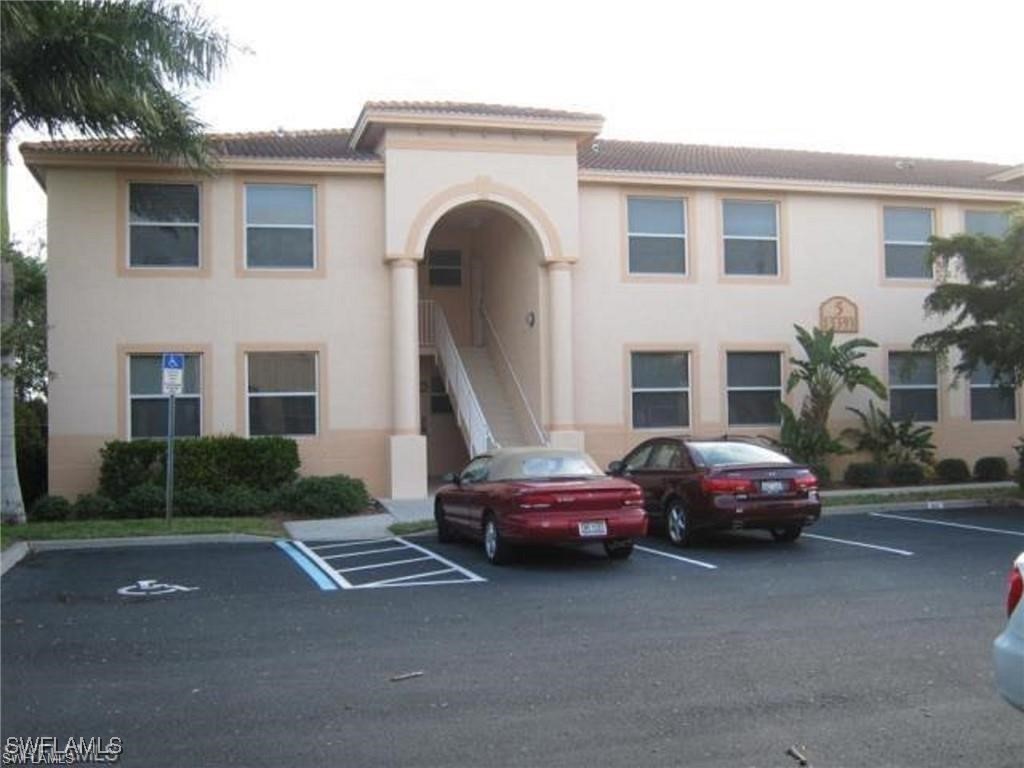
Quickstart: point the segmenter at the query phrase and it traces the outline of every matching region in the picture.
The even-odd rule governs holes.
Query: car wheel
[[[613,560],[627,560],[631,555],[634,548],[634,542],[630,540],[614,540],[604,542],[604,546],[607,556]]]
[[[485,554],[489,562],[495,565],[503,565],[510,561],[511,553],[511,547],[501,534],[493,514],[488,514],[484,523],[484,546]]]
[[[689,515],[683,503],[679,499],[674,499],[668,503],[666,511],[666,527],[669,539],[675,546],[684,547],[692,543],[693,535],[690,529]]]
[[[441,500],[436,500],[434,515],[437,532],[437,538],[440,543],[446,543],[454,541],[456,537],[451,527],[446,518],[444,508]]]
[[[774,540],[778,542],[791,542],[796,540],[801,535],[803,526],[799,525],[791,525],[771,529],[770,532]]]

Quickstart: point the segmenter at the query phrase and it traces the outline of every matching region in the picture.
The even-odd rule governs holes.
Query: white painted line
[[[336,570],[339,573],[346,573],[371,569],[387,567],[403,564],[418,562],[432,559],[428,556],[424,556],[396,561],[387,562],[341,569]]]
[[[871,549],[906,556],[913,556],[914,553],[910,551],[892,548],[883,546],[836,538],[813,534],[804,533],[803,536],[809,538]]]
[[[396,540],[401,542],[436,559],[460,572],[472,581],[485,582],[485,578],[433,552],[425,548],[396,536]]]
[[[994,533],[1024,537],[1024,532],[955,523],[944,521],[928,520],[886,513],[881,513],[873,512],[868,515],[876,517],[943,526]]]
[[[357,557],[385,552],[400,551],[406,548],[399,545],[399,547],[391,547],[355,552],[345,553],[334,555],[324,555],[322,559],[328,560]]]
[[[635,545],[634,548],[641,551],[694,565],[708,569],[717,569],[718,566],[710,563],[683,557],[656,549]]]
[[[382,584],[369,587],[371,589],[404,588],[427,586],[454,585],[475,583],[470,580],[461,577],[456,579],[440,580],[435,580],[419,582],[413,582],[389,584]]]
[[[319,550],[333,548],[340,548],[378,543],[388,541],[393,541],[394,539],[390,537],[386,538],[381,538],[346,542],[312,546],[311,550]]]
[[[329,578],[344,589],[351,589],[353,585],[345,579],[326,562],[308,547],[300,541],[292,540],[293,545],[301,551],[322,569],[323,569]]]
[[[451,568],[445,568],[443,569],[409,575],[359,585],[359,588],[368,588],[388,585],[420,578],[439,575],[443,573],[449,573],[455,570]]]

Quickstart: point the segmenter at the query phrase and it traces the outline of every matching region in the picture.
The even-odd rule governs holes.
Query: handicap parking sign
[[[162,390],[164,395],[180,395],[183,390],[184,355],[177,353],[168,353],[162,355]]]

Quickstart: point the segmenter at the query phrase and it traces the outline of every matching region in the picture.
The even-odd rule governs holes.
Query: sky
[[[880,1],[712,0],[570,2],[565,0],[331,2],[327,0],[199,0],[198,6],[233,42],[230,64],[213,83],[190,94],[199,117],[214,131],[253,131],[277,129],[351,128],[366,100],[455,100],[580,110],[605,116],[604,138],[835,151],[865,154],[966,159],[1015,165],[1024,163],[1024,0],[896,0]],[[26,247],[45,237],[45,195],[14,154],[10,195],[12,235]],[[22,132],[16,142],[47,137]]]

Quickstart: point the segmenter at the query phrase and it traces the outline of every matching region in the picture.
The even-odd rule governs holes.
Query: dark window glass
[[[316,398],[312,396],[272,396],[268,397],[249,397],[249,434],[253,436],[276,435],[316,435]]]
[[[315,260],[314,253],[314,230],[310,228],[283,228],[249,227],[247,231],[247,259],[249,268],[313,268]]]
[[[624,460],[626,467],[631,470],[642,469],[646,464],[653,448],[653,444],[648,443],[640,446],[628,455]]]
[[[729,391],[728,396],[729,425],[771,425],[780,423],[779,405],[781,399],[779,390],[761,391],[753,390],[749,391]]]
[[[648,465],[649,469],[663,470],[678,469],[680,465],[680,448],[677,443],[667,442],[660,443],[655,447]]]
[[[928,248],[928,239],[932,233],[932,213],[930,209],[914,208],[884,207],[885,275],[891,278],[919,278],[930,279],[933,275],[932,268],[927,260]]]
[[[689,427],[689,400],[687,391],[658,393],[650,392],[634,392],[632,401],[633,415],[633,426],[638,429],[651,428]]]
[[[168,422],[168,398],[133,398],[131,402],[131,438],[166,438]],[[181,437],[200,435],[200,397],[175,397],[175,435]]]
[[[727,356],[727,381],[728,421],[730,425],[761,425],[778,424],[780,420],[779,407],[782,395],[781,370],[781,355],[773,352],[729,352]]]
[[[1004,420],[1011,421],[1016,420],[1016,391],[1010,386],[1000,386],[994,375],[990,366],[982,364],[971,376],[970,385],[971,419],[976,421],[997,420]]]
[[[136,183],[129,184],[130,224],[147,223],[156,224],[179,223],[199,224],[199,190],[196,184],[168,184]]]
[[[673,274],[685,274],[686,269],[685,218],[685,203],[682,199],[662,198],[647,198],[629,197],[628,201],[629,269],[630,273]]]
[[[886,244],[885,249],[885,260],[886,276],[892,278],[920,278],[929,279],[933,277],[933,270],[927,259],[928,245]]]
[[[308,185],[289,185],[255,184],[245,186],[246,206],[246,263],[249,268],[313,269],[316,261],[315,229],[316,223],[314,186]]]
[[[632,408],[634,428],[689,427],[689,385],[688,354],[680,352],[633,352],[631,356]]]
[[[1004,211],[965,211],[965,230],[967,234],[982,235],[998,238],[1004,237],[1009,228],[1010,222],[1009,213]]]
[[[629,273],[672,274],[685,274],[686,268],[685,240],[680,238],[640,237],[630,236],[629,241]]]
[[[316,354],[311,352],[248,353],[249,435],[311,435],[317,433],[317,369]]]
[[[428,277],[430,286],[453,287],[461,287],[461,252],[452,250],[436,250],[428,253]]]
[[[774,352],[728,352],[727,357],[727,378],[729,387],[764,387],[781,388],[781,355]]]
[[[248,392],[253,393],[282,392],[287,393],[316,393],[316,354],[311,352],[267,352],[267,353],[248,353]]]
[[[725,270],[728,275],[774,275],[778,274],[777,240],[755,240],[731,239],[727,238],[725,242]]]
[[[192,184],[150,184],[130,183],[129,188],[129,267],[197,267],[199,263],[199,187]]]
[[[938,421],[937,398],[937,391],[933,389],[923,389],[907,388],[905,389],[890,389],[890,415],[893,420],[900,421],[908,419],[912,421],[934,422]]]

